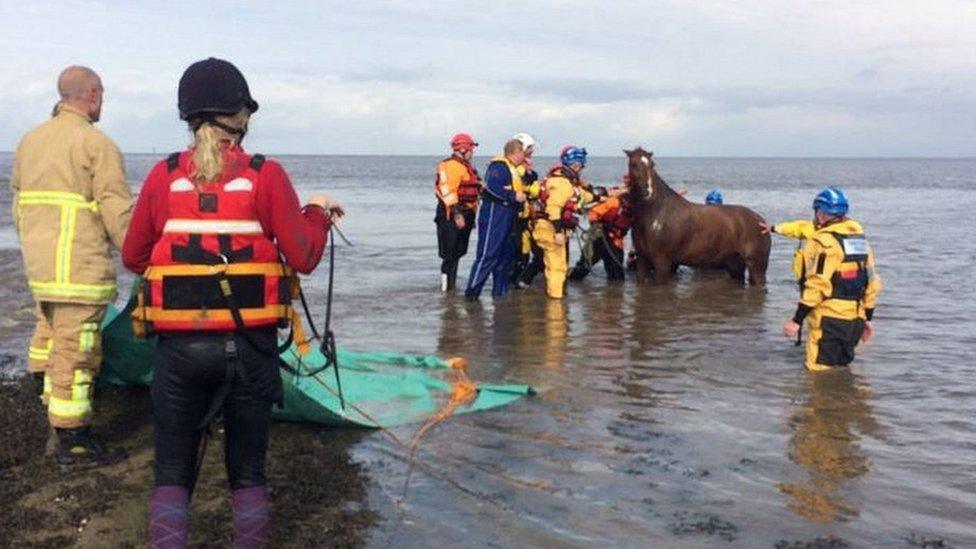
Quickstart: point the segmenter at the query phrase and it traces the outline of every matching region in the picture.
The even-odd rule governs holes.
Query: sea
[[[721,189],[727,203],[749,206],[771,222],[810,218],[812,197],[825,185],[841,185],[852,199],[851,216],[863,224],[884,283],[874,320],[876,338],[860,347],[851,368],[824,374],[804,371],[802,349],[780,335],[780,325],[794,310],[798,290],[789,265],[797,242],[774,234],[766,288],[738,285],[721,272],[680,269],[674,281],[664,286],[608,283],[600,265],[585,281],[570,284],[564,302],[547,300],[541,276],[532,287],[495,300],[486,293],[477,304],[440,292],[432,181],[438,156],[279,156],[302,198],[323,191],[340,201],[348,213],[339,226],[351,244],[337,242],[333,326],[340,348],[466,357],[472,380],[531,384],[538,394],[499,409],[449,418],[425,437],[415,456],[428,467],[414,468],[405,493],[408,466],[380,431],[355,438],[347,452],[370,476],[368,506],[382,517],[365,542],[375,546],[865,547],[976,546],[976,217],[976,159],[658,158],[658,172],[673,187],[686,189],[689,200],[702,202],[709,189]],[[19,372],[23,367],[34,315],[10,213],[11,153],[0,153],[0,309],[0,368]],[[615,185],[626,170],[625,156],[591,158],[584,175],[595,184]],[[327,265],[303,280],[317,319],[324,318]],[[135,194],[159,155],[126,154],[127,176]],[[460,268],[462,285],[474,258],[475,236]],[[538,158],[535,165],[544,168],[555,159]],[[330,474],[309,463],[309,474]],[[415,425],[395,430],[407,438]],[[573,243],[571,263],[580,255]],[[123,288],[132,276],[121,273]],[[475,158],[482,171],[487,158]]]

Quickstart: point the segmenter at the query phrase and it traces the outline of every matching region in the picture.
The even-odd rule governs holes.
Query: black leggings
[[[245,338],[224,333],[163,334],[158,338],[154,361],[154,377],[151,389],[155,436],[155,486],[176,485],[190,488],[194,482],[195,464],[202,431],[199,427],[227,376],[226,342],[229,336],[235,340],[240,359],[222,409],[226,436],[225,463],[231,489],[266,485],[264,472],[272,403],[280,398],[281,382],[274,350],[277,343],[275,328],[251,330],[251,338],[262,350],[257,350]]]
[[[442,260],[441,265],[441,273],[448,275],[448,289],[453,289],[456,285],[457,272],[459,261],[467,252],[471,232],[475,222],[474,212],[470,210],[462,210],[466,223],[464,229],[458,229],[452,217],[448,218],[443,211],[443,206],[438,205],[438,214],[435,219],[438,240],[439,256]]]

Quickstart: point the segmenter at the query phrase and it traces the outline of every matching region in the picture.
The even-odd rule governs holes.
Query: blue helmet
[[[720,190],[714,189],[709,191],[706,197],[705,203],[709,205],[723,205],[723,196]]]
[[[825,188],[818,193],[813,202],[813,209],[816,211],[821,211],[827,214],[838,216],[845,215],[849,209],[849,201],[843,190],[838,187],[831,186]]]
[[[560,156],[560,160],[563,166],[569,167],[572,163],[579,163],[582,167],[586,167],[587,152],[585,148],[577,147],[573,145],[567,145],[562,150]]]

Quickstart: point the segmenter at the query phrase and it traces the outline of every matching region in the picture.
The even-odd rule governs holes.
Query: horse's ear
[[[632,150],[622,149],[625,154],[629,157],[632,156],[635,151]]]

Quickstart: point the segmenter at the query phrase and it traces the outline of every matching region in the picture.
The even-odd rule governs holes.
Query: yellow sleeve
[[[873,251],[869,246],[868,251],[867,267],[868,283],[863,301],[863,306],[867,309],[875,309],[877,302],[877,297],[883,286],[881,277],[878,275],[874,261]]]
[[[839,246],[824,246],[818,239],[809,238],[803,250],[803,256],[806,268],[806,273],[800,303],[812,308],[818,305],[832,294],[832,285],[831,280],[836,270],[843,260],[843,252]]]
[[[133,202],[130,189],[126,181],[122,154],[114,143],[104,135],[99,133],[89,137],[90,152],[93,187],[93,198],[97,203],[103,224],[110,239],[117,248],[121,249],[130,220]]]
[[[563,209],[567,201],[573,197],[573,191],[571,183],[563,177],[552,177],[547,183],[549,195],[546,201],[546,216],[549,220],[554,221],[561,219]]]
[[[789,238],[802,239],[808,239],[815,233],[815,228],[812,221],[803,219],[780,223],[774,225],[775,232]]]
[[[593,195],[591,191],[580,188],[581,196],[581,204],[583,205],[591,203],[596,200],[595,195]]]

